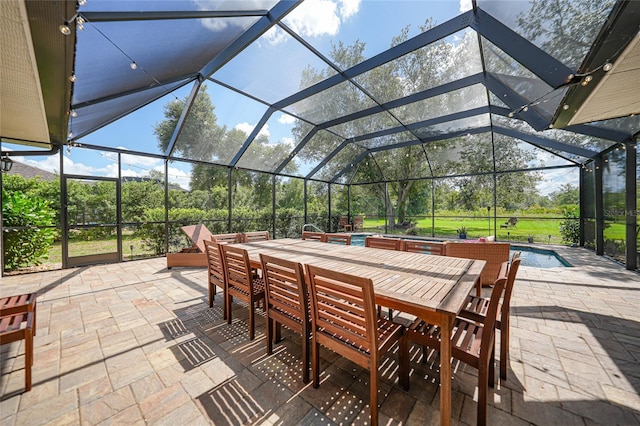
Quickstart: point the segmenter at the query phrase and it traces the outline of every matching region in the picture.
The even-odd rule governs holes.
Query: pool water
[[[572,267],[569,263],[555,252],[551,250],[541,249],[525,246],[511,246],[510,258],[516,250],[521,252],[521,265],[540,268],[565,267]],[[351,245],[364,246],[364,240],[367,235],[365,234],[352,234]]]

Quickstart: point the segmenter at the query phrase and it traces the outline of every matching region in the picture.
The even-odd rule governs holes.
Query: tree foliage
[[[22,192],[2,190],[2,215],[4,231],[3,233],[4,265],[7,270],[12,270],[21,267],[40,263],[42,258],[45,257],[57,234],[57,230],[54,227],[56,214],[47,201],[35,196],[29,196]],[[19,229],[5,229],[14,227]]]

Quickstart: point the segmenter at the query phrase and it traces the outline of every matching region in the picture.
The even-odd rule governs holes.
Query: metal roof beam
[[[493,131],[500,134],[518,139],[537,145],[565,152],[587,158],[595,158],[598,152],[579,147],[577,147],[560,142],[535,135],[518,131],[513,129],[509,129],[498,126],[493,126]]]
[[[372,153],[422,144],[444,140],[469,134],[477,134],[490,132],[491,128],[487,126],[477,128],[464,130],[442,134],[416,140],[405,141],[400,143],[378,147],[369,149],[366,153]],[[331,181],[338,179],[342,175],[347,172],[358,163],[354,161],[333,177]],[[358,161],[361,161],[362,156],[358,156]],[[338,153],[334,151],[334,155]]]
[[[468,27],[472,18],[472,10],[460,15],[408,40],[393,47],[346,70],[342,74],[337,74],[298,92],[274,104],[275,108],[280,109],[334,86],[344,81],[355,77],[427,45]]]
[[[617,130],[594,126],[586,124],[581,124],[579,125],[572,125],[558,130],[566,131],[587,136],[590,136],[617,142],[623,142],[631,136],[627,133]],[[507,117],[511,110],[493,105],[490,107],[491,113]]]
[[[576,72],[551,56],[486,12],[479,7],[470,26],[517,61],[552,87],[557,88],[564,85],[570,80],[568,77]]]
[[[77,14],[83,17],[86,21],[95,23],[100,22],[142,21],[147,20],[166,20],[189,19],[225,18],[248,17],[256,17],[265,16],[270,12],[267,10],[259,10],[246,10],[242,11],[238,10],[224,11],[215,10],[207,11],[200,10],[186,11],[124,11],[120,12],[114,11],[81,11]]]
[[[263,16],[254,24],[235,40],[230,45],[217,55],[214,59],[204,66],[200,72],[205,78],[209,77],[228,62],[275,25],[296,7],[304,0],[281,0],[264,16]]]
[[[275,174],[279,174],[286,166],[308,142],[319,130],[317,127],[313,127],[308,133],[292,151],[289,155],[274,171]]]
[[[171,138],[166,149],[165,154],[169,158],[172,154],[176,143],[183,128],[189,113],[194,103],[202,83],[201,81],[197,81],[199,82],[193,86],[185,105],[179,118]]]
[[[276,110],[270,107],[263,115],[259,122],[258,122],[249,136],[240,149],[229,164],[231,167],[235,167],[237,163],[248,148],[257,136],[265,124],[271,116]]]
[[[487,73],[485,80],[485,86],[510,108],[513,115],[518,117],[527,122],[530,126],[539,131],[548,128],[549,121],[543,117],[540,113],[538,113],[535,107],[528,107],[526,111],[522,107],[529,104],[532,100],[525,99],[502,82],[491,73]]]
[[[317,125],[322,129],[331,127],[381,112],[390,110],[395,108],[431,98],[457,90],[477,84],[484,83],[484,76],[480,73],[469,76],[404,97],[372,107],[325,122]]]

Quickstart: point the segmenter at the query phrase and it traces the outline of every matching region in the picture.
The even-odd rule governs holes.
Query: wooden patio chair
[[[271,355],[273,351],[273,343],[281,341],[281,324],[285,325],[292,330],[300,334],[302,338],[303,383],[309,383],[309,357],[310,331],[309,302],[307,288],[304,277],[304,270],[300,263],[290,261],[267,255],[260,254],[265,287],[266,303],[266,332],[267,354]]]
[[[365,238],[365,247],[384,249],[391,250],[402,250],[402,240],[398,238],[391,238],[381,237],[369,236]]]
[[[452,357],[478,369],[478,392],[477,425],[487,425],[487,419],[488,387],[494,387],[495,381],[494,359],[495,345],[495,323],[497,315],[499,302],[505,288],[506,278],[499,278],[493,287],[487,312],[482,322],[469,321],[460,317],[456,318],[452,334]],[[440,346],[440,327],[425,322],[417,318],[406,331],[407,340],[420,344],[424,348],[429,347],[439,350]],[[451,360],[440,360],[442,364]]]
[[[370,398],[371,424],[375,426],[378,422],[378,398],[380,358],[399,342],[399,368],[400,384],[407,390],[409,382],[408,344],[404,336],[402,326],[376,316],[373,283],[368,279],[306,264],[307,278],[309,280],[312,318],[312,365],[313,387],[317,388],[319,384],[320,354],[320,344],[369,370],[370,374]]]
[[[408,252],[423,253],[435,255],[446,255],[446,242],[439,242],[419,240],[404,240],[403,250]]]
[[[364,217],[359,215],[355,216],[353,216],[353,230],[357,232],[359,230],[363,230]]]
[[[322,241],[323,237],[326,234],[323,232],[322,232],[302,231],[302,240],[313,240]]]
[[[216,293],[216,287],[221,288],[226,295],[226,281],[222,257],[222,253],[220,248],[220,244],[212,241],[206,241],[205,244],[208,263],[208,294],[209,308],[213,307],[213,303]],[[223,318],[227,319],[227,305],[225,301],[223,308]]]
[[[244,233],[243,242],[246,243],[258,241],[262,241],[269,240],[270,238],[269,231],[256,231],[252,232],[246,232]]]
[[[328,233],[323,236],[323,242],[332,243],[336,244],[351,245],[351,235],[342,233]]]
[[[5,316],[27,312],[33,312],[33,335],[36,336],[36,303],[37,293],[27,293],[4,297],[0,299],[0,316]]]
[[[510,335],[510,301],[518,269],[521,261],[520,256],[520,252],[515,252],[512,258],[511,264],[508,268],[508,273],[506,266],[503,270],[501,278],[506,278],[506,283],[502,302],[498,308],[500,314],[495,323],[496,328],[500,330],[500,376],[502,380],[507,380],[507,369],[509,353]],[[490,303],[490,298],[481,297],[469,295],[466,300],[465,306],[459,316],[474,321],[483,322],[487,314]]]
[[[233,298],[236,297],[246,302],[249,306],[249,338],[253,341],[255,334],[255,303],[264,302],[265,295],[263,279],[252,272],[248,255],[246,250],[229,244],[220,244],[226,281],[225,302],[226,300],[227,321],[230,325],[232,321],[232,306]]]
[[[390,250],[402,250],[402,240],[398,238],[389,238],[383,237],[369,236],[365,238],[365,247],[376,248]],[[390,307],[388,311],[389,319],[391,320],[393,316],[393,311]],[[381,316],[381,307],[378,307],[378,315]]]
[[[217,243],[239,243],[243,242],[243,237],[241,233],[228,233],[226,234],[218,234],[212,235],[211,240]]]
[[[25,391],[30,391],[32,387],[33,344],[33,337],[35,333],[35,311],[25,311],[20,313],[4,315],[0,317],[0,345],[3,345],[21,340],[25,340]]]
[[[353,227],[349,221],[349,217],[347,216],[340,216],[339,221],[339,227],[342,228],[343,232],[353,231]]]

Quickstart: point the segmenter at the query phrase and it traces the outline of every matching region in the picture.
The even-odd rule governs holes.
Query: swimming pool
[[[543,249],[539,249],[534,247],[511,245],[510,256],[512,256],[515,251],[521,251],[521,265],[540,268],[565,267],[571,267],[571,264],[564,259],[553,250]],[[364,240],[367,234],[352,234],[351,243],[353,245],[364,246]]]

